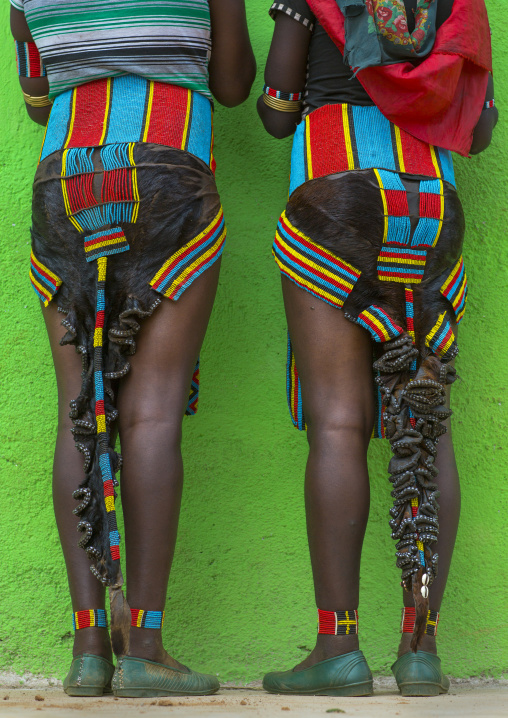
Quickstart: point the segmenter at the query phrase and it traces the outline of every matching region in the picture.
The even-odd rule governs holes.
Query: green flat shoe
[[[65,693],[71,696],[101,696],[111,692],[111,680],[113,676],[115,668],[111,662],[101,657],[89,654],[82,654],[73,659],[69,672],[64,680],[63,685]]]
[[[372,675],[362,651],[358,650],[320,662],[309,668],[299,671],[274,672],[266,674],[263,680],[263,687],[268,693],[340,696],[368,696],[373,694],[373,684]]]
[[[404,654],[395,662],[391,668],[402,696],[434,696],[448,692],[450,682],[442,671],[440,658],[436,655],[420,650],[416,653],[410,652]]]
[[[187,672],[148,660],[127,656],[121,656],[118,660],[112,683],[113,694],[118,697],[145,697],[199,695],[209,695],[215,693],[219,688],[219,682],[215,676],[198,673],[191,670]]]

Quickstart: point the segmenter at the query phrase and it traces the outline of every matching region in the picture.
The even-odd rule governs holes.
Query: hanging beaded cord
[[[101,627],[106,628],[107,624],[106,613],[104,609],[93,609],[89,610],[84,610],[73,612],[73,626],[74,630],[77,630],[89,627]]]
[[[165,612],[163,611],[152,611],[140,609],[131,609],[131,626],[141,628],[147,628],[160,629],[163,627]]]
[[[303,92],[293,93],[279,91],[269,87],[268,85],[264,85],[263,90],[263,100],[267,106],[279,111],[286,112],[298,112],[301,108]]]
[[[415,621],[415,607],[404,607],[402,610],[401,633],[413,633]],[[436,611],[428,610],[427,621],[425,633],[431,636],[436,636],[440,613]]]
[[[318,608],[318,634],[339,635],[354,635],[358,634],[358,612],[356,609],[343,611],[325,611]]]

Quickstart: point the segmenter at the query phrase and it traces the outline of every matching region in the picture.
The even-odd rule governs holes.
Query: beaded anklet
[[[358,612],[356,609],[343,611],[325,611],[318,609],[318,634],[341,635],[354,635],[358,634]]]
[[[78,630],[89,627],[98,627],[107,628],[107,621],[105,609],[92,609],[90,610],[84,610],[73,612],[73,624],[74,630]]]
[[[161,629],[163,627],[165,612],[163,611],[152,611],[140,609],[131,609],[131,626],[141,628]]]
[[[402,610],[401,633],[414,633],[415,617],[415,607],[404,607]],[[437,635],[437,628],[439,620],[439,612],[436,611],[428,610],[427,621],[425,632],[426,635],[435,636]]]

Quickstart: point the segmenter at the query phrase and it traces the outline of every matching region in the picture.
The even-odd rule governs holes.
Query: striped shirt
[[[208,64],[211,48],[210,10],[208,0],[9,0],[16,9],[24,12],[30,30],[46,68],[52,97],[81,84],[102,78],[133,74],[152,80],[182,86],[199,92],[211,99],[208,83]]]

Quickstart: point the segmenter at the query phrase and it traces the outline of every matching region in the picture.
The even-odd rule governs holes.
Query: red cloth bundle
[[[435,44],[430,54],[418,64],[406,62],[385,66],[370,67],[358,72],[357,77],[379,110],[394,124],[427,143],[467,156],[471,147],[473,132],[483,108],[489,73],[492,69],[490,30],[484,0],[455,0],[451,15],[437,31]],[[335,0],[307,0],[310,8],[339,49],[343,54],[345,41],[344,18]]]

